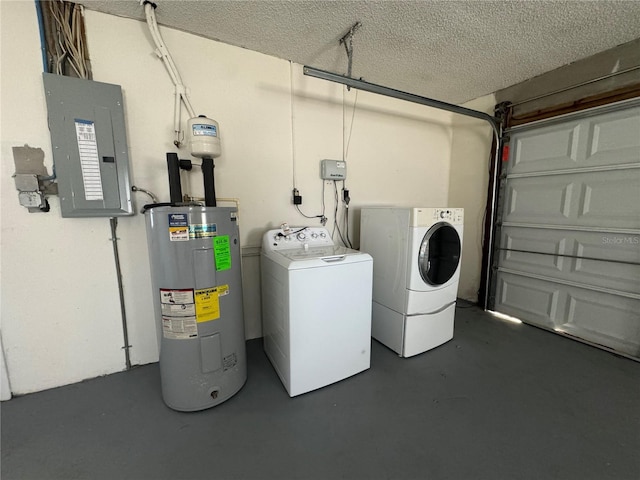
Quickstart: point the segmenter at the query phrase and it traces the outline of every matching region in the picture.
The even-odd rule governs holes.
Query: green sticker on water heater
[[[215,266],[217,271],[226,270],[231,268],[231,256],[229,240],[229,236],[226,235],[222,236],[218,236],[213,238],[213,242],[215,257]]]

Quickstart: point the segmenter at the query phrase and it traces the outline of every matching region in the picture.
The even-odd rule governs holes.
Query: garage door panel
[[[502,257],[501,265],[510,270],[522,270],[544,275],[559,275],[562,271],[565,258],[551,255],[542,255],[528,252],[510,251],[505,251],[501,252]]]
[[[509,134],[513,155],[509,158],[499,200],[501,212],[497,222],[499,226],[493,304],[497,311],[515,316],[528,323],[564,332],[640,358],[640,98],[613,105],[515,128]]]
[[[609,261],[640,264],[640,234],[573,230],[518,227],[506,225],[501,229],[501,259],[506,260],[517,258],[516,253],[523,251],[550,255],[587,257]]]
[[[546,271],[552,270],[562,271],[565,257],[568,253],[567,245],[571,246],[570,233],[562,231],[550,232],[545,230],[511,227],[505,227],[502,231],[501,243],[503,247],[500,252],[500,265],[512,269],[527,269],[527,266],[542,268]],[[537,252],[541,255],[531,255]]]
[[[594,290],[609,290],[619,292],[623,294],[637,294],[637,288],[632,286],[640,281],[640,265],[633,265],[592,260],[565,258],[563,262],[565,268],[559,269],[554,265],[550,265],[553,256],[519,252],[518,256],[511,259],[503,261],[499,271],[529,276],[542,277],[546,280],[563,284],[584,286]]]
[[[575,255],[581,258],[595,258],[617,262],[622,262],[640,265],[640,234],[611,233],[597,232],[572,232],[577,242],[576,246]]]
[[[581,130],[587,125],[571,124],[559,129],[549,128],[523,135],[514,142],[513,151],[513,161],[510,167],[511,173],[526,173],[546,170],[550,167],[561,165],[565,168],[575,168],[579,155],[578,150],[579,146],[578,142],[581,137]]]
[[[558,177],[541,179],[536,177],[534,178],[518,178],[511,181],[508,187],[508,210],[504,218],[505,222],[531,223],[536,224],[541,222],[559,224],[565,224],[571,215],[571,209],[575,207],[576,202],[573,193],[575,188],[573,182]]]
[[[616,228],[636,229],[640,228],[640,169],[615,170],[561,175],[511,178],[507,186],[507,207],[503,221],[508,223],[543,224],[562,226]]]
[[[612,165],[638,162],[640,158],[640,116],[637,109],[622,113],[618,112],[606,115],[602,118],[590,120],[588,128],[588,151],[586,160],[580,163],[584,165]]]
[[[610,237],[594,232],[531,229],[510,227],[503,230],[499,262],[501,271],[519,272],[524,275],[535,275],[547,277],[559,282],[588,285],[602,289],[609,289],[632,294],[637,293],[640,285],[640,245],[627,244],[626,248],[613,248],[604,242],[610,238],[618,238],[633,242],[634,236],[618,236]]]
[[[611,289],[626,293],[637,293],[638,288],[633,286],[640,284],[640,265],[636,265],[617,263],[599,261],[590,259],[574,259],[572,263],[572,272],[564,278],[569,281],[574,281],[599,287]]]
[[[531,278],[519,276],[507,273],[498,272],[498,284],[496,310],[520,318],[526,318],[534,324],[550,328],[555,326],[560,291],[557,285],[550,284]]]
[[[630,228],[640,228],[640,169],[631,169],[629,170],[618,170],[579,175],[576,180],[580,182],[581,193],[579,203],[579,214],[577,219],[578,225]]]
[[[572,278],[580,282],[633,294],[640,294],[640,244],[634,244],[640,237],[631,235],[605,235],[598,233],[576,232],[575,257],[571,261]],[[621,246],[617,241],[628,242]]]
[[[613,112],[599,116],[571,121],[561,125],[553,125],[520,132],[512,139],[512,159],[508,166],[510,174],[522,174],[555,170],[568,170],[621,165],[640,162],[640,106],[621,111]]]
[[[520,319],[530,324],[566,333],[588,341],[602,345],[633,356],[640,356],[640,317],[637,312],[640,311],[640,299],[624,297],[609,293],[595,291],[573,286],[560,284],[503,272],[498,272],[498,290],[496,310]]]
[[[567,297],[565,317],[566,321],[558,327],[562,331],[605,346],[614,346],[618,350],[637,357],[640,353],[640,317],[638,313],[640,309],[640,300],[621,297],[605,293],[581,290],[576,288],[568,288],[565,293]]]

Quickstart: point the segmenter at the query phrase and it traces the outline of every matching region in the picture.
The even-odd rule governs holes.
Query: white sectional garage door
[[[565,333],[640,358],[640,102],[635,101],[515,129],[511,132],[510,155],[502,197],[494,309],[499,312],[515,316],[528,323]]]

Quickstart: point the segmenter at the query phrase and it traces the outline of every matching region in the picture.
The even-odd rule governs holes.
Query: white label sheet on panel
[[[170,339],[186,339],[198,337],[196,317],[196,307],[193,289],[160,289],[161,310],[163,333],[164,337]]]
[[[94,121],[75,119],[75,126],[84,188],[85,200],[104,200],[98,152],[96,139]]]

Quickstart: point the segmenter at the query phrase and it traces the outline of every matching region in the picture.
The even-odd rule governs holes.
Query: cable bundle
[[[40,4],[47,6],[42,10],[46,20],[46,36],[48,59],[48,69],[50,73],[73,76],[86,79],[92,78],[89,56],[87,46],[84,22],[84,13],[83,6],[60,0],[49,0]]]

